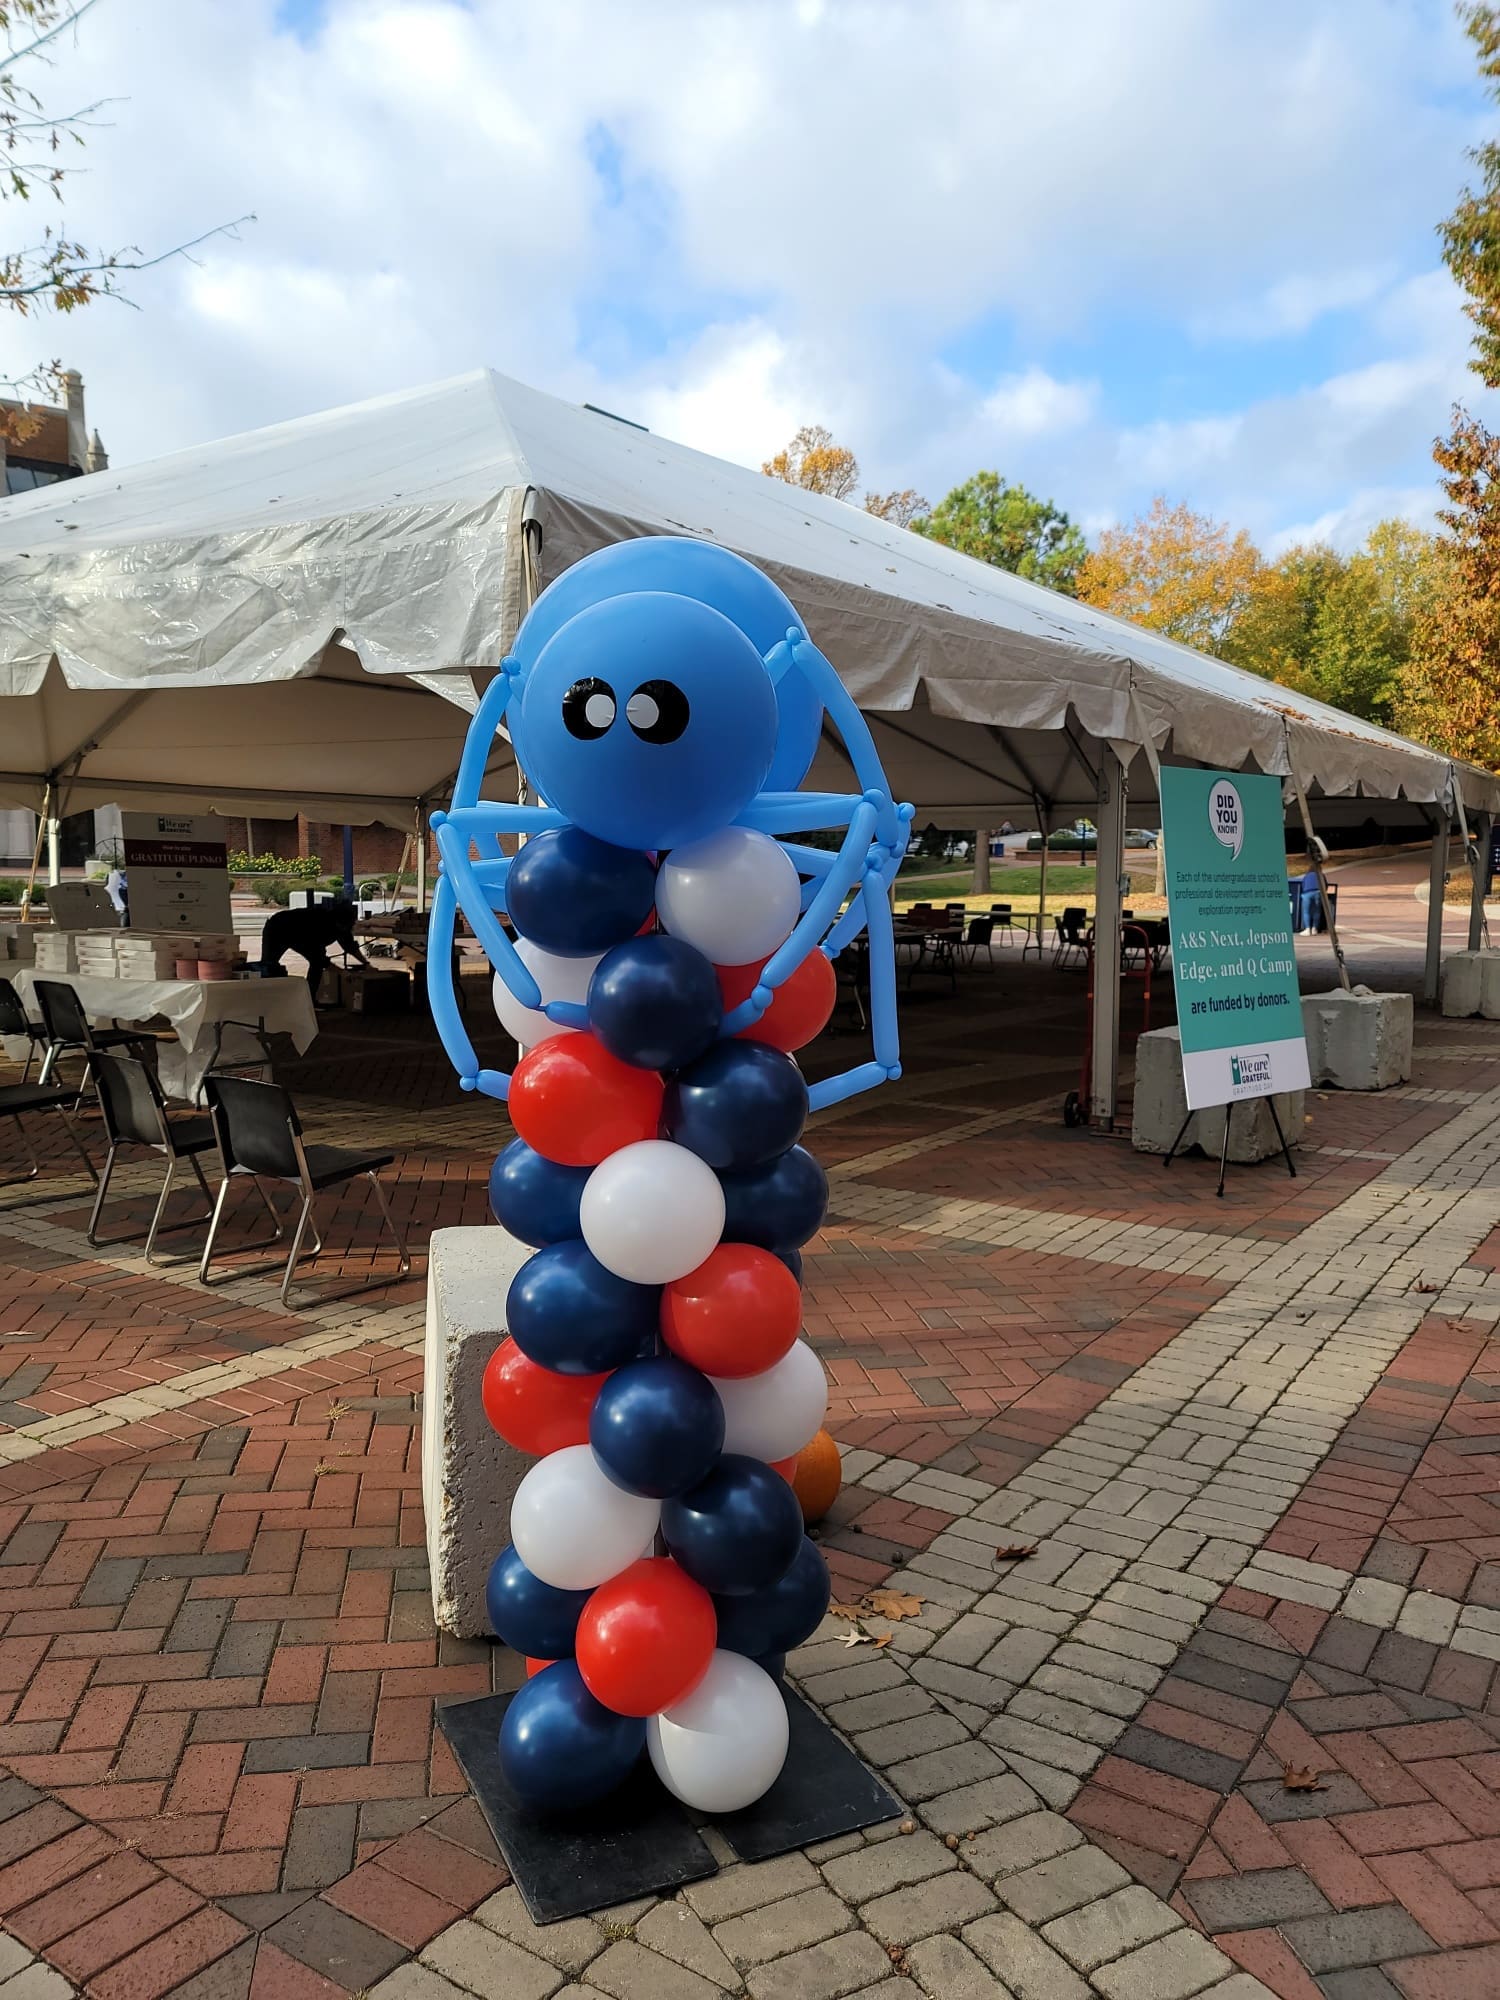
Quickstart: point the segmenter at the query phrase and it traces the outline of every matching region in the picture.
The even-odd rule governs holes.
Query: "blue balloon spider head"
[[[511,723],[520,760],[543,798],[581,829],[615,846],[649,850],[675,847],[701,839],[735,819],[764,787],[777,745],[778,703],[769,672],[757,648],[728,617],[696,599],[662,591],[633,591],[588,605],[557,628],[522,675],[522,698]]]

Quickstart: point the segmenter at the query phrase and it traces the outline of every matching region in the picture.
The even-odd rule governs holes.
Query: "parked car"
[[[1155,829],[1127,829],[1124,838],[1127,846],[1155,848],[1159,841],[1159,831]]]

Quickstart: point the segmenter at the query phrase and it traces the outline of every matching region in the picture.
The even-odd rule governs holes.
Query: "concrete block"
[[[1474,1016],[1480,1012],[1483,953],[1465,950],[1448,954],[1441,962],[1440,1006],[1442,1015],[1453,1018]]]
[[[435,1230],[430,1242],[424,1376],[422,1484],[435,1622],[441,1630],[461,1638],[494,1636],[485,1605],[485,1583],[492,1561],[509,1539],[509,1510],[516,1487],[534,1460],[508,1446],[490,1427],[481,1402],[485,1366],[505,1335],[505,1302],[513,1275],[534,1252],[497,1225]]]
[[[1135,1076],[1132,1118],[1132,1143],[1136,1150],[1166,1155],[1188,1115],[1183,1083],[1179,1029],[1173,1025],[1141,1035],[1136,1045]],[[1234,1105],[1228,1159],[1245,1165],[1279,1154],[1280,1148],[1266,1099],[1254,1099]],[[1182,1153],[1196,1145],[1216,1160],[1223,1142],[1226,1107],[1214,1107],[1195,1113],[1177,1150]],[[1289,1146],[1296,1147],[1301,1143],[1304,1115],[1304,1092],[1279,1094],[1273,1101]]]
[[[1380,1090],[1410,1079],[1413,1038],[1413,997],[1406,993],[1377,993],[1363,987],[1303,997],[1302,1012],[1313,1085],[1328,1085],[1347,1090]]]

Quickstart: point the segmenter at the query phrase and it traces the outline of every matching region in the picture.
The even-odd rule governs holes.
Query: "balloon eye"
[[[616,703],[613,690],[603,680],[592,677],[575,682],[567,691],[562,700],[562,716],[565,727],[571,735],[582,740],[595,740],[607,732],[616,717]]]
[[[631,727],[639,737],[650,743],[664,744],[676,741],[685,731],[691,714],[687,697],[674,683],[664,680],[652,680],[642,685],[630,698],[626,707],[626,715]]]

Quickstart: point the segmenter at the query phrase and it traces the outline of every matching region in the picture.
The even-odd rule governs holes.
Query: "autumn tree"
[[[921,519],[928,514],[929,503],[911,487],[886,493],[866,492],[862,503],[865,511],[904,529],[920,525]]]
[[[799,429],[790,443],[761,466],[762,473],[791,485],[839,499],[848,499],[859,484],[859,465],[853,452],[837,444],[829,431],[821,425],[806,425]]]
[[[1075,592],[1082,600],[1208,653],[1220,653],[1234,625],[1252,601],[1263,560],[1248,534],[1157,496],[1147,512],[1123,527],[1105,530],[1078,570]]]
[[[950,491],[929,515],[912,523],[917,532],[975,558],[1070,595],[1088,550],[1084,537],[1065,512],[1018,484],[1012,484],[993,471],[981,471]]]
[[[1416,613],[1412,656],[1398,713],[1403,726],[1451,753],[1500,768],[1500,440],[1476,417],[1455,405],[1448,434],[1434,442],[1434,454],[1445,504],[1440,510],[1435,585]],[[1470,365],[1487,389],[1500,388],[1500,142],[1492,140],[1470,151],[1476,182],[1463,190],[1453,213],[1438,229],[1445,262],[1464,295],[1464,309],[1474,328]],[[1491,99],[1500,103],[1500,6],[1462,5],[1459,11]]]
[[[0,248],[0,305],[27,317],[44,308],[67,314],[106,296],[119,296],[121,276],[149,268],[195,247],[204,237],[148,258],[132,247],[106,252],[71,237],[59,219],[70,169],[63,161],[76,148],[82,148],[98,102],[62,112],[50,111],[25,79],[49,64],[66,34],[97,4],[99,0],[0,0],[0,199],[28,205],[53,200],[57,219],[23,233],[31,238],[16,248]],[[62,365],[55,361],[0,384],[20,397],[57,390]],[[27,411],[0,408],[0,436],[19,443],[36,430],[38,420]],[[232,232],[237,224],[227,224],[207,235]]]

